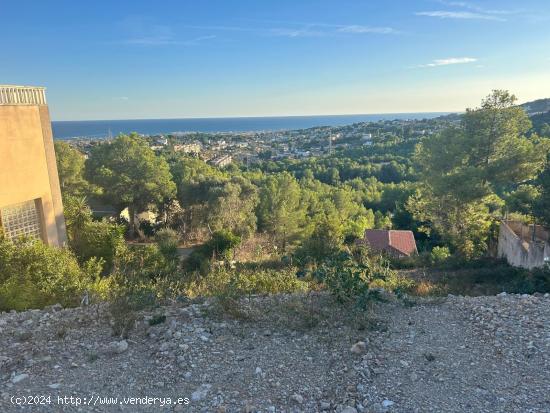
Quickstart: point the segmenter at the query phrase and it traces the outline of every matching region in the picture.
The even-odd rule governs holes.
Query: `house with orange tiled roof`
[[[418,253],[413,232],[408,230],[389,230],[367,229],[363,238],[357,241],[358,244],[368,246],[373,251],[386,253],[396,258],[407,257]]]

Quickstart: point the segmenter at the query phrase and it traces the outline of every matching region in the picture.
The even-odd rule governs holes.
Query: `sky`
[[[523,102],[550,96],[550,4],[549,0],[496,1],[412,0],[218,0],[18,1],[0,0],[0,84],[45,85],[52,119],[59,120],[266,116],[463,111],[466,107],[475,107],[493,89],[509,89]]]

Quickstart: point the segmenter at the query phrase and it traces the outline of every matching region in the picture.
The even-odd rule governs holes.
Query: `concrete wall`
[[[544,266],[546,261],[550,256],[550,244],[546,241],[549,233],[542,227],[537,226],[536,231],[537,238],[534,242],[532,239],[533,226],[527,226],[522,223],[511,221],[501,223],[499,231],[498,250],[497,254],[499,258],[505,258],[510,265],[529,269]]]
[[[43,237],[48,244],[60,246],[66,244],[66,235],[62,204],[54,152],[50,120],[48,109],[46,105],[0,105],[0,207],[6,206],[30,200],[39,199],[41,204]]]

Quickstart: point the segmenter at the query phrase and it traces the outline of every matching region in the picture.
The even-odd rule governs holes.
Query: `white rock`
[[[53,384],[49,384],[48,387],[52,389],[58,389],[60,387],[60,383],[51,383]]]
[[[120,354],[125,352],[128,348],[128,344],[126,340],[123,340],[119,341],[114,341],[108,344],[107,351],[114,354]]]
[[[387,399],[382,402],[382,406],[386,408],[391,406],[395,404],[393,401]]]
[[[191,396],[192,401],[199,401],[205,398],[207,395],[209,391],[212,386],[209,384],[203,384],[192,393]]]
[[[321,402],[320,405],[320,409],[323,411],[329,410],[331,406],[330,403],[326,402]]]
[[[293,394],[290,399],[299,404],[302,404],[304,400],[302,396],[299,394]]]
[[[262,369],[260,367],[256,367],[255,372],[256,374],[260,374],[262,373]]]
[[[12,377],[11,382],[14,384],[18,383],[28,378],[29,376],[28,374],[22,373],[24,374],[19,374]]]
[[[349,406],[347,406],[340,412],[343,413],[357,413],[357,409],[353,407]]]
[[[353,353],[358,354],[362,354],[366,352],[367,345],[366,344],[364,341],[359,341],[352,346],[350,350]]]

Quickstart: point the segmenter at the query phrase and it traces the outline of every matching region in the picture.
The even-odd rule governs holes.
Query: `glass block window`
[[[0,209],[0,221],[5,235],[10,239],[15,239],[23,236],[28,237],[41,238],[42,232],[40,223],[40,219],[35,200],[29,201],[4,207]]]

